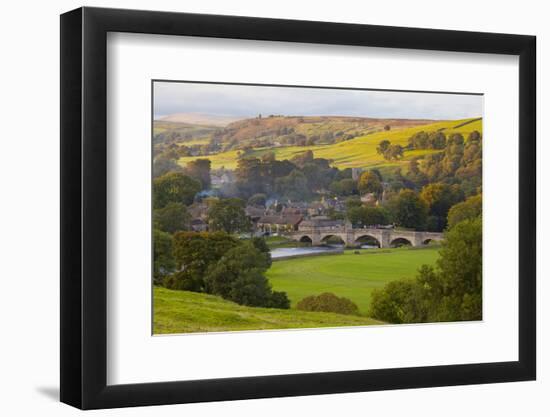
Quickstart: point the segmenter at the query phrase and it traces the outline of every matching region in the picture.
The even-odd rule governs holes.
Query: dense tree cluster
[[[383,191],[382,178],[379,172],[375,170],[370,170],[361,174],[358,183],[358,187],[359,191],[363,194],[371,193],[379,197],[380,197]]]
[[[389,212],[385,208],[377,207],[371,207],[360,205],[361,206],[349,207],[346,212],[346,218],[352,223],[353,227],[360,227],[382,225],[388,225],[390,217]]]
[[[447,140],[445,135],[442,131],[430,132],[429,133],[422,131],[420,131],[411,136],[408,140],[408,149],[435,149],[439,150],[445,148]]]
[[[454,227],[458,223],[466,219],[476,218],[477,216],[481,216],[482,212],[482,196],[483,195],[480,194],[470,197],[463,202],[457,204],[450,208],[448,212],[448,228]]]
[[[409,162],[407,174],[403,175],[399,167],[394,174],[391,188],[395,189],[406,188],[420,188],[428,183],[441,182],[452,184],[459,184],[466,196],[476,195],[481,187],[482,171],[482,145],[480,132],[475,131],[471,132],[466,141],[461,133],[452,133],[447,138],[443,132],[425,132],[421,131],[412,136],[407,147],[403,151],[418,149],[432,149],[438,151],[425,155],[422,160],[413,157]],[[392,159],[390,150],[393,145],[388,140],[384,140],[377,146],[377,151],[388,159]]]
[[[180,172],[170,172],[153,180],[153,205],[156,210],[164,207],[170,203],[181,203],[187,205],[191,204],[194,201],[195,195],[202,189],[201,182],[190,177]]]
[[[428,207],[425,201],[421,199],[418,193],[409,189],[403,189],[387,203],[394,224],[400,227],[414,229],[422,230],[426,227],[426,223],[428,214]]]
[[[191,218],[186,206],[183,203],[171,202],[162,207],[153,211],[153,222],[154,228],[164,232],[167,232],[172,234],[178,231],[188,230],[190,224]]]
[[[425,265],[421,268],[415,280],[403,280],[390,282],[382,289],[373,291],[370,313],[371,317],[391,323],[409,323],[482,320],[482,226],[481,215],[474,218],[467,218],[457,223],[445,233],[445,239],[436,268]]]
[[[251,227],[250,221],[245,212],[245,204],[243,200],[236,198],[228,198],[214,201],[210,206],[208,210],[208,218],[210,231],[222,231],[230,234],[250,231]]]
[[[459,184],[467,196],[476,194],[481,186],[482,174],[482,147],[480,134],[476,131],[469,134],[467,141],[465,141],[462,135],[457,133],[450,135],[442,152],[433,153],[425,156],[419,169],[421,173],[425,174],[427,182],[442,182]]]
[[[306,200],[318,191],[328,189],[333,179],[338,177],[339,170],[331,167],[328,160],[320,158],[313,158],[313,153],[309,151],[298,155],[291,160],[284,160],[280,161],[273,158],[262,158],[252,157],[239,159],[235,175],[237,181],[236,185],[240,195],[247,199],[256,194],[281,197],[293,200]]]
[[[273,291],[264,273],[271,265],[271,259],[268,247],[261,238],[248,240],[243,242],[224,232],[179,232],[174,235],[173,242],[173,255],[176,272],[166,276],[163,283],[167,288],[214,294],[243,305],[277,308],[289,308],[290,304],[288,298],[285,293]]]
[[[211,174],[210,176],[211,168],[211,161],[208,159],[202,159],[201,158],[188,162],[185,167],[184,172],[190,177],[200,181],[202,185],[202,189],[208,189],[211,184]]]
[[[401,145],[397,144],[393,144],[387,139],[380,142],[376,149],[378,154],[382,155],[385,159],[390,160],[398,160],[404,157],[404,149]]]
[[[428,230],[433,230],[437,231],[444,230],[447,224],[447,214],[452,206],[464,200],[464,195],[461,189],[457,184],[453,185],[442,183],[432,183],[423,187],[420,193],[420,197],[426,204],[428,211],[428,217],[426,226]]]

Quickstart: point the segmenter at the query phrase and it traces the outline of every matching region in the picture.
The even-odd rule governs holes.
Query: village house
[[[190,225],[192,231],[199,232],[203,232],[208,231],[208,225],[206,221],[202,219],[198,218],[196,218],[191,220]]]
[[[378,200],[375,194],[373,193],[369,193],[362,195],[360,198],[361,202],[368,205],[378,205]]]
[[[304,207],[297,207],[291,206],[293,207],[285,207],[282,209],[280,214],[285,215],[300,215],[304,216],[308,214],[307,209]]]
[[[200,219],[205,220],[207,219],[208,211],[208,207],[206,204],[202,203],[195,203],[188,207],[188,211],[191,216],[192,219]]]
[[[286,214],[281,215],[270,215],[264,216],[259,219],[257,223],[257,228],[262,232],[268,234],[281,233],[297,231],[300,223],[303,219],[302,215],[296,214]]]
[[[264,207],[248,205],[245,209],[245,213],[255,227],[257,224],[258,220],[266,214],[266,211]]]
[[[233,182],[233,179],[229,172],[224,172],[221,174],[211,174],[211,185],[214,187],[220,187],[229,183]]]
[[[347,227],[351,227],[351,224],[348,224],[342,220],[333,220],[325,216],[317,216],[307,220],[303,220],[299,225],[298,230],[301,231],[310,231],[311,229],[324,228],[339,229],[345,226]]]
[[[326,209],[326,205],[324,203],[320,202],[314,202],[310,204],[309,205],[307,211],[309,216],[319,216],[325,214]]]

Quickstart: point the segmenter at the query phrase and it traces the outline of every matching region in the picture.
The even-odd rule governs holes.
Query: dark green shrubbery
[[[301,300],[296,307],[299,310],[321,312],[329,312],[352,315],[358,314],[358,306],[350,300],[344,297],[339,297],[332,293],[327,292],[316,296],[309,296]]]
[[[392,323],[446,322],[451,321],[469,321],[482,319],[482,217],[460,221],[446,232],[436,269],[426,264],[420,269],[416,279],[389,282],[384,288],[373,291],[370,311],[369,315],[373,318]]]
[[[379,320],[396,324],[425,322],[427,318],[425,300],[421,285],[416,280],[399,280],[390,282],[384,286],[384,288],[373,291],[371,302],[370,316]]]
[[[217,295],[241,305],[287,309],[291,306],[285,292],[274,292],[264,274],[271,264],[271,258],[269,252],[264,252],[256,248],[257,242],[246,242],[230,250],[216,263],[210,267],[205,277],[206,292]]]
[[[175,266],[175,262],[172,254],[173,242],[172,236],[168,233],[155,229],[153,232],[154,263],[153,274],[155,284],[161,284],[164,278],[173,272]]]
[[[174,257],[178,271],[164,278],[163,283],[167,288],[213,294],[241,305],[287,309],[291,306],[286,293],[273,291],[264,273],[270,267],[272,262],[268,247],[263,238],[254,238],[248,241],[242,242],[223,232],[179,232],[174,235]]]

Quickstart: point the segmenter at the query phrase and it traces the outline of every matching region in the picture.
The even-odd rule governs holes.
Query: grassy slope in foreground
[[[344,315],[328,313],[304,312],[293,309],[287,310],[249,307],[239,305],[212,295],[182,291],[177,291],[154,287],[154,299],[153,334],[160,334],[223,331],[306,328],[370,325],[383,323],[366,317]]]
[[[251,152],[249,156],[259,156],[267,152],[274,152],[278,160],[290,159],[294,156],[307,150],[312,150],[315,157],[330,159],[334,161],[332,165],[341,169],[355,167],[398,166],[404,162],[387,161],[376,152],[376,148],[381,141],[387,139],[393,144],[407,145],[410,137],[419,131],[432,132],[440,130],[448,136],[453,133],[461,133],[466,138],[470,132],[476,130],[482,133],[482,119],[460,126],[465,122],[473,119],[463,119],[464,120],[447,121],[407,128],[379,132],[332,145],[294,146],[263,149],[257,149]],[[228,169],[235,169],[238,161],[237,150],[199,157],[185,157],[180,159],[179,163],[184,166],[188,161],[200,158],[206,158],[211,160],[213,169],[224,167]],[[405,161],[413,157],[421,156],[435,152],[432,150],[405,151]]]
[[[293,306],[306,296],[315,295],[325,292],[331,292],[339,296],[347,297],[357,304],[361,313],[366,314],[369,307],[372,289],[383,287],[387,282],[403,278],[414,278],[419,267],[424,264],[433,265],[438,257],[438,246],[419,249],[402,248],[398,249],[362,250],[360,255],[356,255],[353,251],[346,251],[341,255],[309,257],[275,261],[267,273],[268,278],[275,290],[287,292]]]

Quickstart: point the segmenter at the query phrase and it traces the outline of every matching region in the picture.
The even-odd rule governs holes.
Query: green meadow
[[[306,296],[315,295],[325,292],[330,292],[350,299],[357,304],[362,314],[367,314],[372,291],[383,286],[390,281],[405,278],[413,278],[421,265],[426,264],[433,265],[438,257],[438,246],[433,246],[425,248],[365,249],[356,254],[352,251],[346,251],[341,255],[314,256],[275,261],[266,274],[275,290],[287,292],[293,306]]]
[[[298,328],[312,328],[346,326],[363,326],[383,323],[367,317],[315,312],[308,312],[291,309],[287,310],[249,307],[239,305],[216,296],[192,292],[171,290],[159,287],[154,287],[154,296],[153,334],[165,334],[199,332],[281,329]]]
[[[242,306],[213,295],[184,291],[176,291],[158,287],[154,287],[154,334],[200,332],[306,328],[370,325],[382,323],[366,316],[373,288],[380,288],[390,281],[403,278],[413,278],[421,264],[434,264],[438,256],[438,247],[429,247],[420,249],[408,248],[359,250],[360,254],[349,251],[336,255],[315,256],[276,261],[268,271],[267,275],[274,289],[287,292],[292,304],[290,310],[250,307]],[[296,303],[306,296],[319,294],[325,292],[331,292],[337,295],[349,298],[359,306],[360,316],[329,313],[299,311],[294,308]]]
[[[409,137],[420,131],[430,132],[443,131],[447,136],[453,133],[460,133],[466,137],[474,130],[482,132],[482,120],[465,119],[463,120],[444,121],[418,126],[377,132],[342,142],[329,145],[293,146],[262,148],[253,149],[246,155],[251,157],[260,156],[268,152],[273,152],[278,160],[289,159],[307,150],[312,150],[315,158],[325,158],[333,161],[331,165],[340,169],[356,167],[393,167],[405,165],[407,161],[414,157],[420,157],[436,151],[432,150],[423,150],[405,151],[403,160],[389,162],[376,152],[376,148],[381,141],[387,139],[393,144],[407,146]],[[228,169],[236,169],[240,151],[233,150],[207,156],[211,161],[213,169],[224,167]],[[181,157],[178,162],[183,166],[190,161],[203,157]]]

